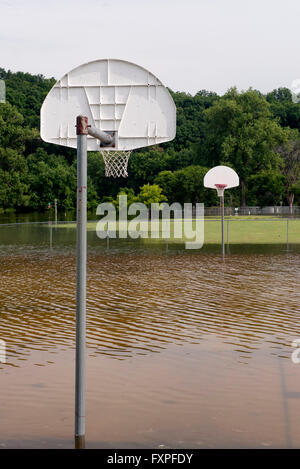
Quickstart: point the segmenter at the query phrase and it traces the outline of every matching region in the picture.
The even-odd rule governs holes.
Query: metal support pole
[[[85,358],[86,338],[86,259],[87,255],[86,232],[87,208],[87,149],[88,117],[78,116],[77,119],[77,251],[76,274],[76,363],[75,400],[75,448],[80,449],[85,448],[85,392],[86,370]]]
[[[227,220],[227,253],[229,253],[229,220]]]
[[[49,225],[50,232],[50,250],[52,250],[52,221],[49,221],[49,222],[50,227]]]
[[[106,247],[108,251],[109,249],[109,230],[107,230],[107,234],[106,239],[107,237]]]
[[[114,142],[114,137],[106,132],[100,130],[93,126],[89,126],[88,130],[88,134],[99,140],[103,143],[107,144],[108,145]]]
[[[289,220],[287,217],[287,221],[286,234],[287,249],[288,251],[289,245]]]
[[[222,254],[224,257],[225,253],[224,236],[224,194],[220,196],[220,205],[221,221],[222,239]]]
[[[57,200],[56,198],[54,202],[55,204],[55,224],[57,224]]]
[[[168,240],[170,235],[170,231],[169,230],[170,226],[167,221],[166,219],[165,221],[165,232],[166,248],[166,253],[168,253],[168,243],[169,245]],[[163,227],[164,221],[162,218],[162,232],[163,234],[164,225]],[[175,221],[175,218],[174,219]]]

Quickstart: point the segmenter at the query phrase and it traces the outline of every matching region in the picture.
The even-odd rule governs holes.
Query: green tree
[[[30,204],[30,208],[34,210],[45,210],[48,203],[57,199],[58,203],[58,207],[67,210],[76,208],[76,171],[75,166],[69,167],[63,156],[52,155],[48,155],[43,148],[39,148],[36,152],[27,158],[28,164],[28,180],[30,187],[31,195]]]
[[[272,170],[264,170],[255,174],[251,175],[248,179],[248,183],[249,199],[251,205],[266,206],[274,205],[278,205],[282,199],[282,194],[284,194],[285,188],[284,184],[285,180],[284,176],[279,171],[275,171],[271,169]]]
[[[176,180],[176,192],[179,202],[183,203],[185,202],[189,202],[194,204],[199,203],[204,203],[206,195],[209,194],[207,189],[203,185],[203,180],[205,175],[208,170],[207,168],[199,166],[189,166],[175,172]]]
[[[159,172],[163,170],[168,169],[168,162],[165,154],[162,148],[158,147],[151,147],[148,149],[144,149],[141,151],[136,151],[131,154],[129,161],[128,168],[128,172],[129,176],[130,186],[136,191],[143,185],[148,183],[152,184],[156,176]]]
[[[223,163],[233,167],[240,175],[243,205],[246,203],[246,188],[248,201],[266,203],[272,199],[270,192],[274,192],[274,202],[277,197],[276,188],[263,193],[267,183],[267,175],[271,176],[270,184],[275,181],[274,174],[283,174],[287,197],[291,206],[300,194],[296,170],[289,168],[297,149],[285,146],[285,142],[297,140],[300,136],[292,135],[290,129],[300,131],[300,104],[293,103],[291,93],[287,88],[278,88],[264,96],[255,90],[239,93],[233,87],[222,98],[213,92],[202,90],[193,96],[187,93],[170,91],[177,108],[177,132],[174,141],[134,151],[129,161],[129,178],[106,178],[103,160],[99,152],[88,152],[88,206],[93,209],[102,199],[114,200],[122,190],[133,190],[136,194],[144,184],[158,184],[169,201],[203,201],[207,205],[216,204],[218,200],[214,191],[201,189],[202,170]],[[0,68],[0,79],[5,80],[7,103],[0,106],[0,210],[41,210],[54,198],[58,198],[60,206],[66,209],[76,207],[76,150],[42,142],[38,133],[40,108],[46,95],[55,83],[55,79],[21,72],[14,73]],[[235,189],[225,194],[237,204],[236,197],[241,189]]]
[[[266,95],[266,99],[270,104],[270,110],[273,115],[279,119],[279,123],[284,127],[288,127],[300,130],[300,103],[293,103],[292,99],[292,95],[291,91],[287,88],[279,88],[274,90]]]
[[[2,68],[0,68],[0,79],[5,80],[6,88],[6,98],[9,103],[17,107],[20,113],[25,117],[26,125],[32,128],[39,128],[39,118],[40,108],[44,99],[49,91],[55,83],[55,78],[47,79],[41,75],[32,75],[28,73],[19,72],[15,73],[8,71],[7,72]]]
[[[167,200],[166,196],[162,193],[162,189],[156,184],[151,185],[149,184],[145,184],[139,189],[141,189],[137,196],[136,201],[139,202],[144,203],[148,208],[150,207],[152,203],[156,203],[167,202]]]
[[[113,200],[113,198],[111,201],[115,206],[118,209],[120,205],[120,204],[119,200],[120,196],[126,195],[127,197],[127,206],[128,206],[138,201],[138,199],[135,195],[134,192],[135,191],[131,188],[124,187],[126,188],[122,188],[118,194],[116,199]],[[105,201],[110,201],[108,200],[102,200]]]
[[[31,196],[29,205],[32,210],[45,210],[49,202],[53,201],[57,199],[59,209],[70,210],[75,209],[76,205],[77,190],[76,175],[77,177],[76,162],[70,167],[63,155],[47,154],[44,149],[40,148],[27,158],[28,164],[28,175],[27,179],[30,187]],[[87,199],[87,205],[89,211],[93,209],[98,205],[99,200],[91,179],[88,175],[87,188],[88,186]]]
[[[37,132],[25,126],[23,116],[18,112],[16,108],[7,103],[0,103],[0,181],[1,186],[0,193],[0,207],[3,211],[11,208],[18,209],[28,207],[30,198],[29,185],[27,179],[28,171],[28,167],[26,159],[24,155],[27,143],[37,137]]]
[[[195,96],[182,92],[170,92],[175,102],[177,110],[177,130],[175,140],[164,145],[168,152],[170,147],[177,151],[189,148],[190,144],[197,142],[204,137],[204,111],[210,107],[219,98],[217,94],[204,90],[200,90]]]
[[[242,206],[246,206],[246,186],[248,178],[253,174],[260,171],[279,168],[280,159],[274,148],[286,140],[286,134],[278,123],[273,117],[270,111],[268,102],[257,91],[251,90],[239,94],[236,89],[232,89],[206,111],[207,132],[210,149],[214,156],[214,164],[224,163],[233,167],[239,175],[241,184],[242,198]]]
[[[39,137],[37,129],[31,129],[24,124],[24,118],[17,108],[8,103],[0,103],[0,147],[5,149],[8,148],[15,150],[20,154],[25,152],[26,144],[32,140]]]
[[[300,183],[300,141],[299,134],[294,132],[294,139],[290,140],[283,145],[278,148],[278,152],[282,158],[282,169],[285,180],[286,195],[290,209],[291,215],[293,211],[293,205],[295,194],[298,192]]]
[[[161,171],[156,177],[154,181],[154,183],[161,187],[163,192],[166,196],[169,202],[174,202],[176,198],[177,189],[177,185],[178,179],[177,181],[176,173],[168,170],[169,171]]]
[[[159,185],[168,199],[169,203],[177,202],[181,203],[190,202],[194,204],[198,202],[204,203],[207,205],[215,205],[217,202],[215,191],[204,188],[203,183],[204,176],[208,170],[207,168],[199,166],[193,165],[174,172],[170,171],[161,171],[155,179],[155,183]]]

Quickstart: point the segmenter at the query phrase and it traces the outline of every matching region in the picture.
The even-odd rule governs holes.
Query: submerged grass
[[[226,243],[228,234],[230,244],[283,244],[287,242],[294,244],[300,244],[300,219],[267,218],[262,218],[246,216],[247,217],[225,217],[225,223],[224,227]],[[159,234],[157,239],[151,232],[146,221],[141,221],[137,228],[141,233],[141,237],[145,243],[155,243],[167,237],[170,243],[181,243],[188,240],[184,233],[183,224],[181,219],[170,219],[170,233],[168,236],[165,225],[160,219],[154,231]],[[204,244],[217,244],[221,243],[221,220],[206,216],[204,220],[197,219],[199,225],[204,222]],[[128,228],[134,228],[132,220],[127,222],[116,223],[116,238],[120,230],[124,231]],[[68,223],[55,225],[56,229],[72,230],[76,229],[76,223]],[[96,231],[97,222],[87,222],[87,231]],[[174,233],[174,226],[178,229],[182,226],[182,235]],[[196,229],[196,220],[193,220],[193,229]],[[113,237],[111,232],[109,237]]]

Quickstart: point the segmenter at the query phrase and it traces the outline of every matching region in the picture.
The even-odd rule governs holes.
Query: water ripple
[[[263,347],[268,347],[269,353],[274,353],[274,344],[280,348],[286,346],[291,337],[297,336],[299,328],[299,256],[234,255],[227,258],[225,264],[218,256],[166,255],[127,254],[110,256],[102,253],[92,252],[88,259],[87,308],[87,341],[90,353],[94,356],[101,353],[121,360],[137,354],[156,353],[172,344],[198,343],[208,335],[216,335],[225,343],[232,343],[237,354],[248,354]],[[75,286],[76,268],[74,255],[66,253],[31,253],[1,255],[0,276],[0,337],[5,337],[11,359],[22,354],[26,356],[32,350],[49,350],[63,347],[74,348],[75,320]]]

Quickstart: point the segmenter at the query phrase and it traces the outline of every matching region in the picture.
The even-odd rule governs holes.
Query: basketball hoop
[[[159,144],[173,140],[176,133],[176,106],[168,90],[151,72],[133,63],[116,59],[102,59],[83,64],[64,75],[51,89],[44,101],[41,110],[41,137],[46,142],[77,149],[77,242],[76,315],[75,402],[75,448],[85,448],[85,397],[86,317],[86,270],[87,248],[86,228],[87,216],[87,151],[100,151],[104,160],[106,176],[117,177],[127,177],[127,165],[132,150]]]
[[[224,190],[230,188],[239,186],[239,178],[236,172],[231,168],[223,165],[219,165],[209,170],[206,174],[204,178],[204,187],[212,188],[217,190],[217,193],[220,198],[220,206],[222,241],[222,255],[225,256],[224,231]],[[223,183],[219,183],[218,181],[223,181]]]
[[[227,186],[227,184],[215,184],[215,186],[217,190],[218,196],[221,197],[224,195],[224,190]]]
[[[128,176],[127,169],[128,161],[131,154],[130,150],[125,151],[117,150],[100,150],[105,166],[105,176],[115,178],[122,177],[126,178]]]

